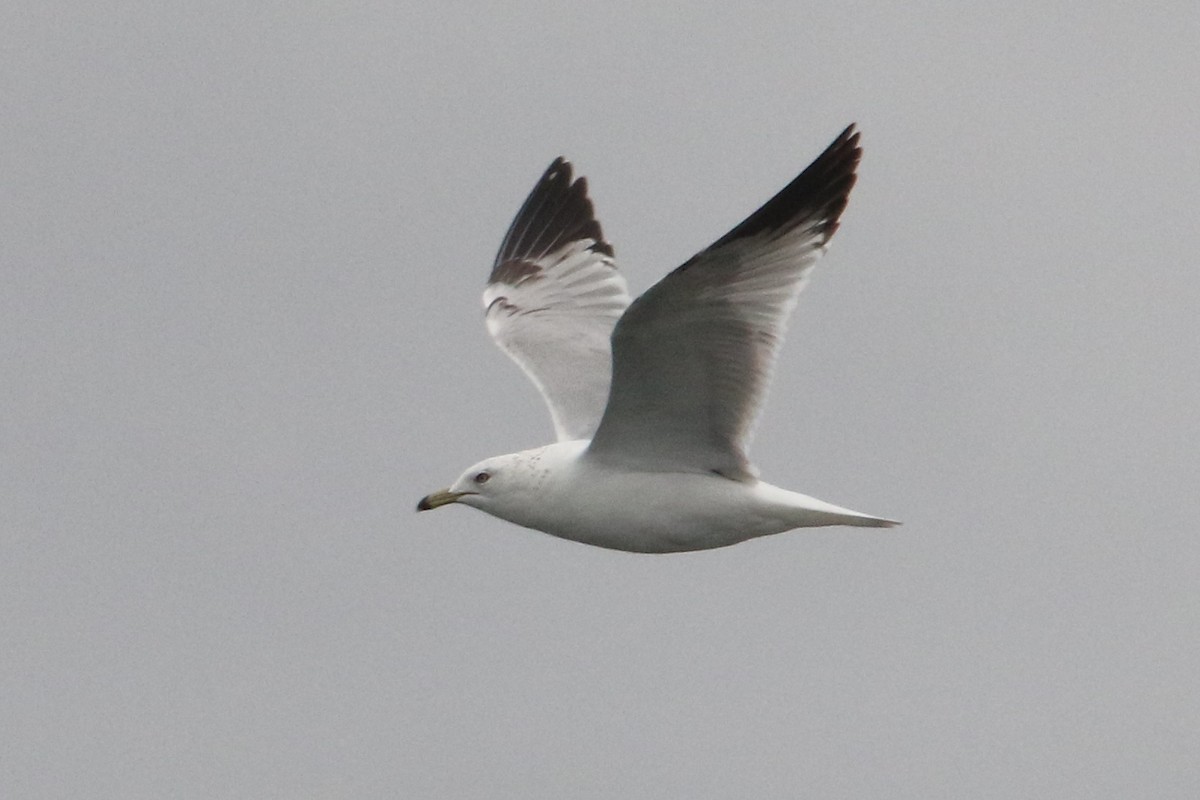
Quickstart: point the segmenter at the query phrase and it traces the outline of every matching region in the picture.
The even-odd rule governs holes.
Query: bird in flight
[[[588,197],[585,177],[573,179],[572,166],[560,157],[551,164],[523,204],[503,240],[483,296],[487,328],[496,342],[530,377],[549,407],[557,441],[543,447],[485,459],[466,470],[451,486],[420,499],[420,512],[455,503],[470,506],[505,520],[569,540],[622,551],[661,553],[711,549],[797,528],[836,525],[890,527],[900,523],[844,508],[760,481],[746,454],[748,441],[766,393],[789,316],[814,264],[824,253],[846,206],[861,156],[860,133],[851,125],[804,171],[762,207],[632,302]]]

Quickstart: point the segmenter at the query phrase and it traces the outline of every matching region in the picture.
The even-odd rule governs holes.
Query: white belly
[[[586,441],[558,443],[510,457],[525,471],[522,490],[487,502],[468,495],[462,501],[503,519],[562,538],[606,548],[635,552],[662,553],[717,548],[795,528],[830,525],[888,526],[893,523],[760,482],[745,483],[708,473],[635,472],[599,463],[586,457]]]
[[[586,485],[575,485],[558,508],[570,509],[566,517],[555,515],[533,526],[553,535],[602,547],[639,552],[670,552],[727,546],[753,537],[782,531],[792,527],[752,501],[753,486],[715,476],[661,473],[622,473],[605,476],[593,475]]]
[[[571,479],[548,489],[546,503],[537,503],[526,518],[510,520],[562,538],[607,548],[637,552],[664,553],[725,547],[748,539],[806,526],[847,524],[843,509],[760,482],[750,484],[731,480],[715,475],[680,473],[636,473],[589,469],[578,471]]]

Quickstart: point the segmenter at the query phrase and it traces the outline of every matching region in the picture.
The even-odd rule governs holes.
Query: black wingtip
[[[524,202],[510,226],[500,247],[489,282],[496,280],[496,271],[501,269],[506,262],[517,261],[532,262],[574,241],[589,239],[593,242],[592,249],[612,258],[614,252],[612,247],[604,238],[600,224],[595,218],[593,205],[588,196],[588,185],[585,177],[574,178],[572,164],[560,155],[550,164]]]
[[[770,200],[722,238],[717,245],[769,231],[786,230],[802,222],[816,220],[825,242],[835,233],[857,177],[856,171],[862,157],[861,134],[852,122],[804,171]]]

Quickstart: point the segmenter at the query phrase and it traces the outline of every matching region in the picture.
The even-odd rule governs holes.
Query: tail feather
[[[902,522],[890,519],[857,514],[843,516],[843,521],[835,523],[849,526],[864,527],[889,528],[902,525]]]
[[[840,525],[862,527],[888,528],[898,526],[903,523],[896,520],[874,516],[835,505],[807,496],[790,493],[797,526],[810,527]]]

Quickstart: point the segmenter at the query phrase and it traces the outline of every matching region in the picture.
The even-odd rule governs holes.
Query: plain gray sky
[[[956,3],[747,3],[721,10],[680,3],[17,3],[0,10],[0,592],[0,793],[6,797],[199,798],[1193,797],[1200,780],[1200,423],[1200,157],[1200,5],[1018,2],[987,9]],[[495,249],[518,204],[552,158],[563,153],[589,178],[599,216],[637,293],[769,199],[851,120],[861,124],[866,158],[841,231],[800,302],[752,455],[771,482],[907,522],[898,531],[811,530],[687,556],[633,556],[563,542],[459,507],[417,516],[413,504],[479,458],[548,442],[550,421],[531,385],[487,340],[478,299]]]

